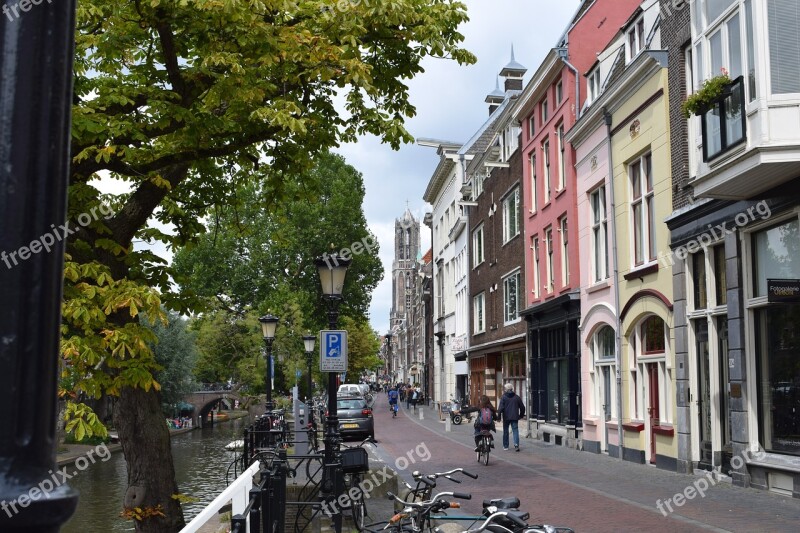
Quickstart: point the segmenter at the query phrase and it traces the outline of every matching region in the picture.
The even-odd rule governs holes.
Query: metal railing
[[[257,475],[261,468],[257,461],[248,468],[230,485],[181,530],[181,533],[195,533],[217,514],[221,508],[231,502],[233,515],[242,514],[250,503],[253,486],[253,478]]]

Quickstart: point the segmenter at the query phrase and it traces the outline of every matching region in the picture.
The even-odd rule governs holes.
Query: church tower
[[[393,297],[390,321],[390,327],[399,326],[410,309],[412,292],[416,283],[416,273],[417,263],[420,258],[420,223],[407,208],[402,217],[395,220],[395,239],[394,258],[392,272],[393,287],[392,292]]]

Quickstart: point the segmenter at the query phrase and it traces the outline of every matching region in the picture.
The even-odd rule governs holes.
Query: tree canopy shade
[[[132,249],[134,240],[176,248],[194,240],[203,228],[202,220],[219,206],[228,205],[237,188],[256,181],[266,207],[283,203],[291,195],[316,196],[314,187],[298,187],[317,154],[363,134],[374,134],[394,148],[411,139],[402,122],[415,113],[404,81],[422,72],[421,59],[429,55],[470,63],[475,57],[460,47],[459,25],[467,19],[463,3],[440,0],[403,0],[343,3],[330,0],[133,0],[83,0],[78,3],[69,210],[70,220],[101,206],[113,209],[113,215],[84,224],[68,237],[62,350],[67,371],[77,375],[75,386],[88,395],[117,394],[114,418],[128,465],[128,487],[123,504],[141,532],[174,532],[184,525],[178,500],[167,430],[161,417],[155,372],[159,367],[148,344],[154,336],[137,321],[140,310],[156,321],[162,314],[160,304],[186,312],[198,304],[192,294],[174,290],[166,262],[150,251]],[[103,197],[94,182],[105,173],[126,183],[129,192]],[[162,231],[163,224],[174,227],[174,233]]]

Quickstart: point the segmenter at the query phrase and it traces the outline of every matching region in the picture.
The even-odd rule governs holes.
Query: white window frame
[[[532,214],[538,212],[538,195],[537,190],[538,186],[537,179],[538,181],[536,165],[536,153],[534,149],[529,156],[531,195],[531,206],[530,213]]]
[[[539,299],[541,286],[540,273],[539,238],[538,235],[533,237],[531,246],[533,257],[533,276],[532,285],[533,283],[532,293],[535,299]]]
[[[543,159],[544,179],[544,199],[545,205],[549,203],[551,199],[551,183],[550,160],[550,151],[549,153],[550,145],[549,138],[546,138],[542,144],[542,149],[544,160]]]
[[[587,104],[591,104],[593,102],[599,97],[601,89],[601,77],[600,66],[598,65],[595,69],[591,71],[587,77],[587,87],[588,93]]]
[[[503,311],[504,325],[509,325],[518,322],[520,319],[519,311],[520,313],[521,285],[521,269],[516,269],[515,271],[503,277],[502,281],[503,287]],[[510,310],[509,294],[509,283],[511,280],[515,280],[516,306],[516,310]]]
[[[655,181],[652,176],[652,152],[647,152],[628,165],[628,170],[630,197],[630,209],[631,223],[630,232],[632,267],[638,267],[656,261],[656,242],[655,234],[656,228],[654,190]],[[637,252],[637,244],[636,235],[637,223],[640,224],[642,257],[640,262]],[[637,198],[635,194],[635,182],[639,180],[640,194]],[[637,220],[635,207],[641,203],[640,215]],[[634,176],[634,172],[638,172],[638,176]]]
[[[546,264],[546,292],[552,293],[554,289],[554,276],[553,253],[554,255],[552,232],[553,232],[552,225],[545,230],[545,242]]]
[[[636,416],[632,418],[643,422],[647,417],[644,407],[648,397],[648,378],[645,364],[658,364],[659,394],[659,425],[672,425],[674,421],[674,409],[672,403],[674,396],[674,389],[672,379],[671,348],[669,341],[670,332],[668,323],[658,315],[651,314],[642,318],[636,326],[629,340],[629,345],[632,349],[632,353],[630,373],[631,374],[630,405],[635,407],[630,411]],[[644,354],[642,327],[645,321],[654,316],[664,321],[664,352]]]
[[[473,268],[480,266],[485,260],[485,240],[484,225],[482,222],[473,232],[473,237],[472,241],[473,247]]]
[[[505,244],[515,237],[520,234],[520,201],[519,186],[510,191],[502,201],[503,209],[503,244]],[[512,202],[513,204],[513,216],[512,213]]]
[[[610,328],[613,334],[613,329],[609,324],[605,324],[598,327],[594,334],[593,334],[589,343],[594,365],[593,377],[594,403],[592,411],[592,415],[602,418],[605,414],[602,408],[605,398],[605,394],[602,368],[608,368],[611,376],[610,395],[611,403],[610,410],[609,421],[617,420],[617,387],[615,386],[616,368],[616,361],[615,357],[599,357],[600,350],[599,335],[605,328]]]
[[[543,127],[548,121],[549,114],[548,103],[548,99],[546,95],[541,102],[541,123]]]
[[[476,334],[484,333],[486,324],[485,307],[485,292],[481,292],[473,298],[473,308],[474,318],[473,322],[474,326],[473,333]]]
[[[555,93],[556,107],[560,106],[563,101],[563,80],[560,80],[556,83],[555,88]]]
[[[557,192],[564,190],[566,183],[566,168],[565,153],[564,130],[564,125],[563,122],[557,127],[558,157],[558,175]]]
[[[536,113],[532,114],[528,117],[528,135],[529,139],[533,139],[535,135],[535,114]]]
[[[626,32],[625,42],[627,63],[631,62],[645,47],[646,31],[644,17],[643,13],[629,28]],[[630,43],[632,35],[634,38],[635,44]]]
[[[559,219],[559,232],[561,236],[561,273],[562,287],[568,287],[570,280],[570,268],[568,248],[568,220],[566,216]]]
[[[592,254],[591,255],[592,279],[595,284],[609,278],[608,269],[608,238],[607,207],[605,191],[605,183],[593,191],[589,193],[589,197],[591,229],[590,236]]]

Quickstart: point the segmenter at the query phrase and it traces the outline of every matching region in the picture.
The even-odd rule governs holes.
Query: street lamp
[[[325,447],[324,460],[325,466],[322,484],[322,495],[331,502],[343,492],[343,478],[341,470],[339,448],[339,439],[336,372],[328,372],[328,414],[324,439]],[[324,255],[316,260],[315,264],[318,270],[324,300],[327,306],[328,325],[330,330],[337,330],[338,309],[342,299],[342,292],[347,271],[352,259],[342,258],[337,253]],[[341,533],[342,523],[342,517],[340,512],[335,512],[333,516],[334,529],[337,533]]]
[[[275,337],[276,330],[279,320],[279,318],[270,314],[268,314],[259,318],[262,328],[263,339],[265,343],[267,352],[266,371],[266,410],[268,415],[273,410],[272,396],[272,347]]]
[[[312,372],[313,352],[315,348],[316,337],[311,335],[303,336],[304,346],[306,355],[307,369],[308,374],[307,379],[307,397],[312,399]]]
[[[392,358],[392,340],[393,334],[390,332],[386,334],[387,344],[387,374],[392,377],[392,383],[389,385],[394,385],[393,373],[394,369],[394,362]]]

